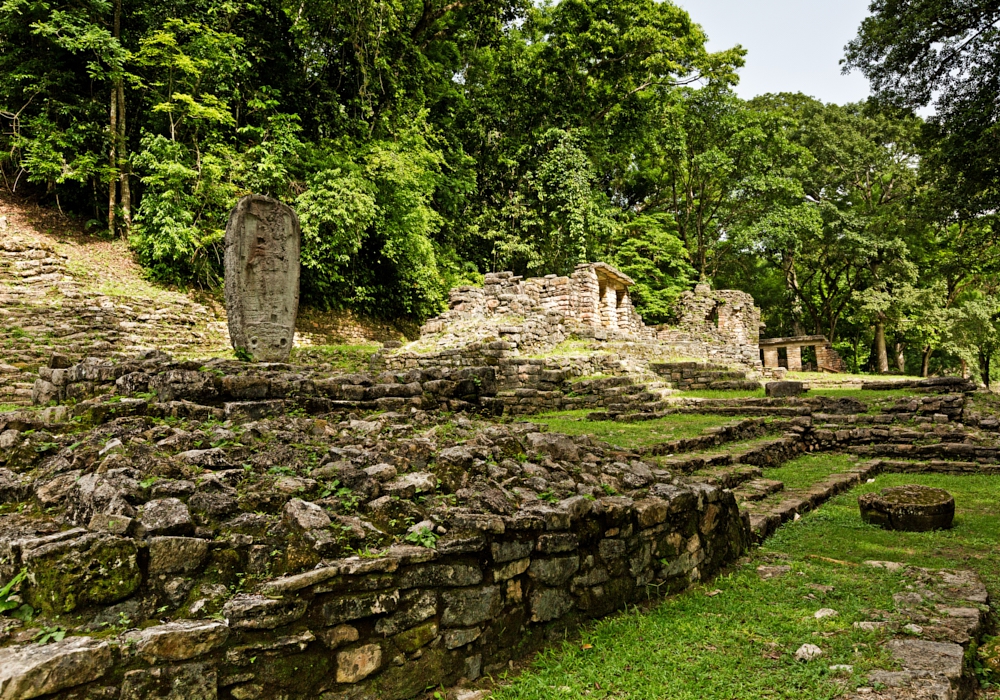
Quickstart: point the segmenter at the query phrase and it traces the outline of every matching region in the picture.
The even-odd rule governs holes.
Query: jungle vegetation
[[[635,300],[647,323],[668,322],[676,296],[699,280],[752,293],[763,309],[768,335],[825,333],[855,369],[916,374],[970,372],[988,380],[1000,340],[995,220],[1000,194],[997,141],[999,43],[996,3],[985,0],[875,0],[844,66],[871,78],[874,98],[860,104],[828,105],[802,94],[766,95],[746,102],[734,94],[745,53],[741,46],[711,53],[697,20],[669,1],[639,0],[351,0],[1,0],[0,5],[0,185],[78,217],[92,232],[126,238],[151,276],[172,284],[216,287],[220,284],[223,234],[229,210],[243,193],[264,193],[294,205],[303,224],[303,300],[322,308],[347,308],[373,316],[423,319],[443,309],[450,286],[480,282],[483,272],[510,269],[520,274],[568,273],[581,261],[606,260],[636,279]],[[922,120],[914,110],[937,99],[936,116]]]

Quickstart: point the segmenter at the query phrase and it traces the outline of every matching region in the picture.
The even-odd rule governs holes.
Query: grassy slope
[[[493,694],[497,700],[535,700],[578,697],[599,698],[665,699],[830,698],[864,683],[864,673],[875,665],[888,667],[877,634],[852,629],[851,622],[869,619],[867,610],[894,608],[891,597],[903,584],[896,574],[854,565],[867,559],[885,559],[938,568],[973,568],[982,575],[995,598],[1000,592],[1000,523],[995,514],[1000,477],[972,476],[885,475],[833,500],[794,523],[786,525],[745,564],[707,584],[670,599],[647,612],[633,611],[588,626],[581,639],[540,654],[530,669]],[[902,483],[921,483],[946,488],[956,496],[958,514],[952,531],[927,533],[893,533],[865,525],[858,518],[856,500],[859,493]],[[798,472],[803,483],[846,465],[838,456],[810,457],[764,472],[768,476]],[[789,575],[764,581],[756,575],[756,566],[785,556],[794,571]],[[821,662],[805,664],[793,660],[794,650],[806,642],[818,644],[826,652]],[[822,606],[837,609],[839,616],[816,621],[811,615]],[[852,664],[854,675],[838,675],[827,668],[832,664]],[[809,587],[809,583],[835,586],[827,595]]]
[[[570,435],[589,434],[595,435],[599,439],[621,447],[637,447],[697,436],[706,428],[724,425],[741,419],[736,417],[694,414],[674,414],[661,419],[631,423],[623,423],[611,421],[587,421],[583,419],[588,413],[588,409],[536,415],[529,418],[533,422],[547,425],[552,431]]]

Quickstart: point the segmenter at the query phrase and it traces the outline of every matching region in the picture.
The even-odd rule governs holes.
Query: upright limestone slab
[[[225,295],[230,336],[233,348],[247,351],[255,360],[274,362],[287,361],[292,346],[299,296],[300,260],[300,224],[292,208],[273,199],[259,195],[250,195],[241,199],[229,217],[225,239]]]

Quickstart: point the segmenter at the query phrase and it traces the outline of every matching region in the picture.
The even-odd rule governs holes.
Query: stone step
[[[784,486],[783,482],[771,479],[757,478],[744,483],[734,490],[734,494],[738,502],[753,501],[759,501],[777,492],[782,490]]]

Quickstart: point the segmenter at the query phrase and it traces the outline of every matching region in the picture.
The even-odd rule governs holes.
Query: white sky
[[[737,93],[745,99],[769,92],[802,92],[826,102],[842,104],[863,99],[870,95],[867,81],[859,72],[842,76],[839,61],[843,57],[844,47],[856,34],[861,21],[866,17],[869,0],[676,0],[708,34],[710,50],[717,51],[739,44],[748,50]]]

